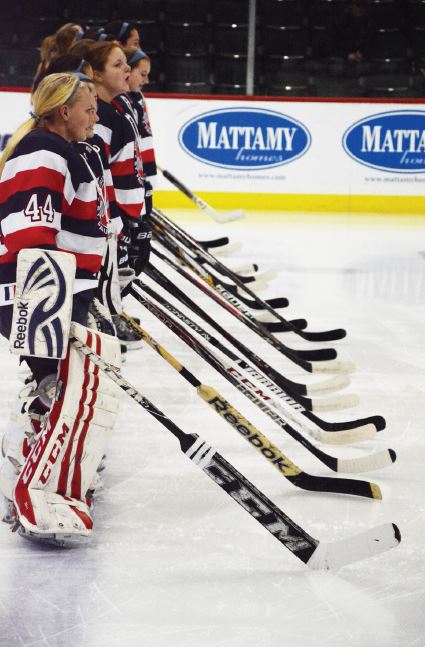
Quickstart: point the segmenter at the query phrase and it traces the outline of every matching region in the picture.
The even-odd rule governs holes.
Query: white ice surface
[[[79,549],[57,550],[32,544],[11,533],[4,523],[0,529],[0,643],[1,647],[264,647],[294,644],[305,647],[419,647],[425,646],[425,564],[424,393],[425,251],[424,221],[361,217],[287,215],[271,222],[260,214],[229,225],[218,225],[193,212],[172,215],[199,239],[225,235],[244,244],[241,253],[223,261],[234,266],[256,260],[261,270],[278,269],[279,273],[262,297],[287,296],[292,304],[283,313],[287,318],[306,317],[312,330],[346,327],[348,338],[321,346],[336,346],[341,359],[353,361],[358,367],[346,392],[358,393],[361,405],[352,411],[322,415],[332,421],[382,414],[388,423],[377,439],[351,447],[321,446],[328,454],[349,457],[392,446],[398,453],[398,462],[383,471],[356,476],[380,483],[384,501],[308,492],[296,488],[273,469],[199,399],[193,389],[148,347],[130,354],[123,374],[184,430],[199,433],[310,534],[323,541],[336,541],[388,521],[398,523],[403,538],[400,546],[380,556],[346,567],[337,574],[310,571],[187,459],[170,433],[124,394],[119,417],[108,454],[104,488],[95,504],[95,531],[91,545]],[[329,470],[282,431],[130,297],[126,311],[140,317],[145,328],[204,382],[217,388],[301,467],[312,474],[331,475]],[[187,286],[187,292],[249,346],[293,380],[309,383],[323,379],[303,372],[219,308]],[[0,352],[1,433],[7,425],[8,409],[18,388],[17,363],[2,340]],[[319,347],[286,334],[280,338],[295,347]]]

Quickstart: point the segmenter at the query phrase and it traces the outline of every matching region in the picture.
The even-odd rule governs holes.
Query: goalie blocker
[[[11,352],[19,355],[57,359],[62,359],[66,354],[73,301],[73,293],[76,264],[75,256],[68,253],[34,248],[21,250],[18,255],[16,290],[14,303],[12,324],[9,342]]]

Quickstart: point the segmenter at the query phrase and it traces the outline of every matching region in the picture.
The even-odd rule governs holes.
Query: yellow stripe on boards
[[[337,195],[291,194],[200,192],[196,194],[217,210],[226,210],[243,209],[249,211],[286,211],[351,213],[356,214],[360,213],[425,215],[425,197],[419,196],[397,196]],[[199,209],[196,205],[180,192],[159,190],[154,192],[154,206],[160,209],[164,208]]]

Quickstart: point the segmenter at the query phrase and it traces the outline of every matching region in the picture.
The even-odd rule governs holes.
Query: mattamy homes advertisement
[[[276,208],[420,212],[425,208],[425,111],[421,104],[306,101],[219,100],[215,99],[148,97],[149,116],[153,131],[157,161],[193,191],[205,195],[214,194],[222,207],[238,202],[239,206],[267,209]],[[0,145],[5,143],[8,136],[28,115],[30,108],[29,93],[2,92],[0,106]],[[156,188],[168,206],[178,198],[188,200],[177,194],[175,187],[160,175]]]

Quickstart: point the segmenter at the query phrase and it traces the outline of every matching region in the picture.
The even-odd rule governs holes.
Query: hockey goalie
[[[4,520],[13,524],[13,529],[26,538],[49,542],[60,546],[78,543],[91,536],[93,529],[91,508],[92,494],[98,486],[98,473],[117,414],[120,390],[69,342],[70,334],[84,342],[108,363],[119,369],[121,360],[120,346],[107,310],[93,298],[92,289],[74,293],[75,257],[70,253],[32,248],[23,250],[18,255],[16,290],[10,327],[9,344],[11,352],[19,354],[32,370],[21,392],[2,443],[3,460],[0,469],[0,489],[8,504]]]

